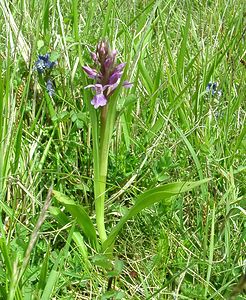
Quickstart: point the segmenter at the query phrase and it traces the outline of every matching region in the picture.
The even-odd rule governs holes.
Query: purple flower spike
[[[96,108],[101,107],[107,105],[108,101],[110,97],[118,86],[123,73],[123,70],[125,66],[125,63],[121,63],[116,66],[116,60],[117,50],[110,50],[109,44],[105,41],[101,41],[98,45],[95,53],[91,52],[91,56],[94,62],[99,65],[98,72],[97,70],[87,66],[83,66],[83,70],[87,73],[88,77],[96,80],[96,84],[90,85],[84,88],[91,88],[95,91],[96,95],[92,98],[91,104]],[[129,88],[133,85],[127,81],[125,81],[122,86],[126,88]]]
[[[97,49],[97,55],[100,63],[102,64],[104,63],[106,58],[108,57],[109,51],[109,46],[107,42],[106,41],[102,41],[98,44]]]

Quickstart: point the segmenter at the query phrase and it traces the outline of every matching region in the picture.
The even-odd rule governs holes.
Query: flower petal
[[[54,89],[52,81],[49,79],[48,80],[46,83],[46,87],[47,93],[48,93],[50,97],[52,97],[54,93]]]
[[[110,76],[109,80],[109,84],[111,85],[117,83],[118,81],[121,77],[123,73],[121,72],[115,72]]]
[[[212,89],[215,90],[217,89],[218,83],[216,82],[215,81],[212,85]]]
[[[105,96],[102,94],[98,94],[94,96],[91,102],[91,103],[94,107],[96,109],[101,106],[105,106],[107,104],[107,100]]]
[[[96,91],[97,94],[102,94],[105,89],[110,86],[112,85],[104,85],[104,86],[101,84],[91,84],[93,85],[88,85],[85,87],[84,88],[84,89],[91,88]]]
[[[97,94],[102,94],[105,89],[105,86],[102,86],[102,84],[96,84],[94,85],[96,93]]]
[[[122,85],[122,86],[126,88],[130,88],[134,85],[133,84],[127,81],[124,81]]]
[[[95,85],[94,84],[92,85],[88,85],[84,87],[84,89],[91,88],[95,90]]]
[[[106,70],[108,70],[112,68],[114,63],[114,60],[110,57],[106,58],[106,59],[104,63],[104,66]]]
[[[206,91],[209,92],[212,86],[212,84],[213,83],[209,82],[206,88]]]
[[[98,63],[98,58],[96,54],[97,53],[91,52],[90,51],[91,58],[92,58],[94,62]]]
[[[114,70],[114,74],[116,72],[122,72],[126,64],[127,63],[122,63],[118,65],[117,65]]]
[[[44,72],[45,68],[45,64],[43,60],[39,58],[36,62],[35,65],[36,69],[40,74]]]
[[[87,73],[88,77],[94,79],[98,78],[99,74],[98,74],[97,70],[91,68],[87,66],[83,66],[83,68],[82,66],[83,70]]]

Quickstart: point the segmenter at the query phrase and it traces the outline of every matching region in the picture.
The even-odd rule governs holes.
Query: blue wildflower
[[[52,97],[54,93],[54,89],[52,81],[49,79],[48,80],[46,83],[46,87],[47,93],[48,93],[50,97]]]
[[[220,97],[222,93],[222,91],[220,90],[218,90],[218,83],[216,82],[209,82],[206,88],[206,90],[208,93],[212,93],[212,96],[216,96]]]
[[[35,61],[36,70],[41,74],[47,69],[51,69],[58,63],[55,61],[50,61],[50,55],[51,54],[47,53],[44,55],[38,55],[38,58],[36,62]]]

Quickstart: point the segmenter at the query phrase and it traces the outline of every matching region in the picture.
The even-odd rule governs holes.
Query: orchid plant
[[[100,137],[96,136],[97,130],[93,130],[94,152],[94,181],[95,203],[97,226],[101,241],[104,242],[107,237],[104,222],[104,207],[106,182],[108,163],[108,154],[110,141],[115,119],[116,101],[114,103],[110,103],[110,98],[113,94],[120,83],[124,68],[126,64],[122,63],[116,65],[116,59],[117,51],[110,49],[109,45],[106,41],[102,41],[98,45],[95,53],[91,53],[91,56],[97,68],[96,69],[86,66],[82,68],[90,78],[94,79],[97,83],[86,86],[84,89],[91,88],[95,91],[95,95],[91,101],[91,103],[95,109],[99,108],[101,116],[100,129]],[[124,80],[123,86],[127,88],[131,87],[130,83]],[[99,138],[100,144],[98,150],[96,143]]]
[[[94,79],[94,83],[86,86],[85,89],[91,88],[95,94],[92,100],[88,100],[92,129],[93,150],[94,172],[94,189],[97,230],[84,208],[63,194],[57,191],[53,191],[55,198],[62,203],[71,214],[80,226],[84,234],[91,243],[95,250],[106,253],[108,256],[112,256],[114,243],[119,232],[127,221],[146,208],[160,201],[166,201],[166,205],[170,205],[170,200],[173,196],[192,189],[208,181],[204,180],[196,182],[180,182],[167,184],[147,190],[138,196],[134,204],[122,217],[116,226],[108,234],[105,227],[105,209],[106,183],[108,168],[108,161],[109,149],[116,118],[116,109],[119,92],[121,87],[130,88],[133,84],[123,80],[126,67],[125,63],[116,63],[117,50],[111,50],[107,41],[103,40],[97,46],[95,53],[91,53],[91,57],[94,63],[93,67],[83,65],[83,69],[90,79]],[[82,255],[86,258],[86,247],[83,243],[83,238],[76,233],[74,239],[81,251]],[[63,226],[65,217],[57,208],[50,207],[50,211],[56,218],[59,221],[63,220]],[[99,241],[97,237],[97,231],[99,236]]]

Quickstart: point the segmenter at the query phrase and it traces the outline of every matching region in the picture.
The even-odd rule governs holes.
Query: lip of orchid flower
[[[89,85],[85,87],[85,89],[90,88],[91,88],[96,91],[96,95],[93,98],[91,102],[91,103],[94,107],[96,109],[101,106],[101,107],[106,105],[107,103],[107,99],[103,93],[109,86],[109,85],[102,86],[104,85],[101,84],[96,84],[92,85]]]
[[[107,100],[105,96],[103,95],[105,94],[96,94],[91,101],[91,103],[94,107],[96,110],[98,107],[102,107],[106,105],[107,104]]]

